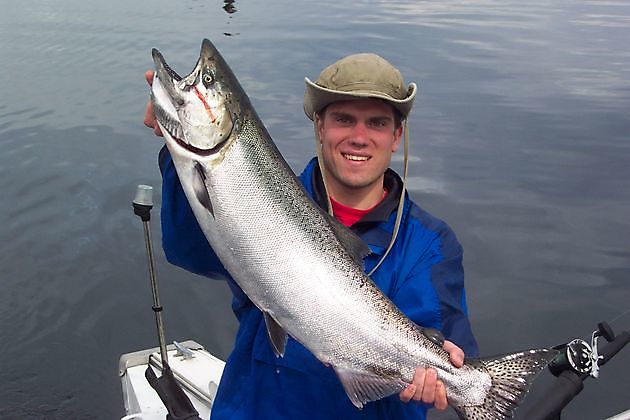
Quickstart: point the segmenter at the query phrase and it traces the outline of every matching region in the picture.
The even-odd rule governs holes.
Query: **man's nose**
[[[368,131],[366,126],[363,122],[359,122],[354,125],[351,135],[350,139],[353,144],[358,145],[363,145],[367,144],[368,138]]]

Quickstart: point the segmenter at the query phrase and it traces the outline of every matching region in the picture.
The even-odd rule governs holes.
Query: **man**
[[[476,355],[477,348],[466,314],[461,247],[450,228],[415,205],[405,192],[401,178],[389,168],[392,154],[399,148],[404,129],[403,124],[411,109],[418,88],[412,83],[406,89],[400,72],[384,59],[373,54],[355,54],[338,61],[324,70],[314,84],[307,78],[304,110],[315,125],[318,158],[312,159],[300,177],[307,192],[313,199],[361,237],[373,251],[364,259],[366,270],[379,288],[410,318],[419,325],[440,330],[449,341],[443,343],[455,366],[462,366],[464,354]],[[333,370],[320,362],[306,349],[290,337],[283,358],[276,358],[269,342],[262,314],[229,276],[203,236],[183,192],[168,149],[162,148],[159,161],[163,179],[162,222],[164,250],[169,261],[195,273],[225,277],[234,295],[233,309],[240,323],[233,351],[228,359],[212,412],[213,418],[310,419],[344,418],[395,419],[423,419],[426,413],[425,404],[406,404],[411,401],[423,402],[444,410],[447,404],[446,389],[434,370],[418,368],[411,384],[399,394],[368,404],[360,411],[351,404]],[[149,103],[145,115],[145,124],[161,135]],[[152,72],[146,72],[147,81],[151,84]]]

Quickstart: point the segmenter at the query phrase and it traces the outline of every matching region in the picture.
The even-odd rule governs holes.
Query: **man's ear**
[[[392,145],[392,152],[396,152],[400,144],[402,136],[403,130],[402,124],[394,130],[394,141]]]
[[[314,116],[314,121],[315,127],[317,131],[318,139],[318,140],[321,145],[321,138],[324,122],[323,118],[321,117],[319,113],[315,113]]]

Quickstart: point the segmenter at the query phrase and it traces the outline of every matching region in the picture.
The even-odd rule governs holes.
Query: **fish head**
[[[166,138],[173,140],[181,147],[193,153],[201,155],[212,155],[221,151],[240,128],[241,102],[238,97],[242,89],[225,61],[213,45],[206,38],[202,43],[200,55],[195,67],[188,75],[182,78],[169,67],[162,55],[157,49],[153,49],[152,53],[156,68],[151,93],[156,118]]]

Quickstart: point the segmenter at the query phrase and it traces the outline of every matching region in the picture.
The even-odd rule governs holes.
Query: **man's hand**
[[[412,384],[408,385],[406,389],[399,394],[400,400],[406,403],[412,400],[418,402],[423,402],[429,404],[433,404],[436,409],[444,410],[448,404],[445,385],[442,381],[437,379],[437,370],[430,368],[422,368],[418,367],[414,375]],[[458,368],[463,366],[464,358],[464,352],[452,342],[445,340],[443,346],[444,350],[448,352],[451,363]]]
[[[147,104],[145,109],[144,120],[144,125],[150,128],[152,128],[156,136],[162,137],[163,135],[156,120],[153,110],[153,103],[149,100]],[[150,87],[152,84],[154,75],[154,71],[149,70],[145,72],[145,78]]]

